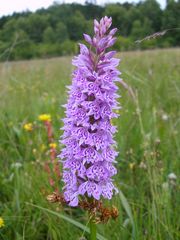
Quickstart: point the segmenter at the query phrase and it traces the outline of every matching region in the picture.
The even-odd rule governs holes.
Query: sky
[[[14,12],[20,12],[28,10],[33,11],[37,10],[38,8],[42,8],[42,7],[46,8],[54,2],[54,0],[0,0],[0,17],[4,15],[8,15],[13,13]],[[96,0],[97,3],[100,4],[114,2],[118,2],[122,3],[127,1],[130,2],[138,2],[138,0]],[[63,3],[61,2],[69,3],[74,2],[83,3],[86,1],[84,0],[75,0],[77,1],[69,0],[60,0],[55,2],[57,2]],[[160,4],[162,8],[166,5],[165,4],[166,0],[157,0]]]

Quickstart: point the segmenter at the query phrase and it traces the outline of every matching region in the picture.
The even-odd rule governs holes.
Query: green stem
[[[92,218],[91,217],[89,225],[90,227],[90,240],[96,240],[96,236],[97,228],[95,223],[94,223]]]

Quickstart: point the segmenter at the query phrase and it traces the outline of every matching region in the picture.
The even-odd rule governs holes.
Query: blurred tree
[[[128,24],[127,35],[129,36],[131,33],[132,28],[134,21],[139,20],[143,19],[142,18],[142,15],[139,9],[136,7],[132,5],[130,5],[132,6],[128,8],[127,14]]]
[[[11,42],[13,40],[14,32],[15,32],[17,28],[16,24],[16,20],[13,18],[11,19],[5,23],[1,31],[1,40],[4,41]]]
[[[153,32],[153,30],[151,26],[152,25],[150,20],[147,18],[145,18],[143,22],[143,23],[138,20],[134,21],[133,24],[132,28],[131,35],[134,40],[138,40],[147,36],[148,35],[152,34]]]
[[[171,35],[171,44],[174,45],[178,45],[180,42],[180,0],[177,1],[177,2],[173,0],[168,0],[167,2],[167,6],[163,13],[162,24],[162,29],[175,29],[172,31],[168,32],[168,39]]]
[[[11,17],[9,16],[4,16],[0,18],[0,29],[2,29],[4,25]]]
[[[98,5],[90,3],[91,2],[85,2],[85,5],[82,10],[83,13],[86,18],[86,19],[91,20],[97,18],[95,19],[99,19],[103,16],[104,8],[102,6],[98,6]]]
[[[43,35],[43,42],[48,43],[54,43],[56,40],[55,33],[52,27],[50,26],[49,26],[44,30]]]
[[[113,18],[113,26],[116,26],[118,29],[121,35],[126,36],[128,32],[129,23],[128,22],[127,10],[122,6],[119,4],[107,4],[105,8],[105,15],[110,16]]]
[[[48,16],[44,15],[39,15],[36,13],[31,15],[30,15],[27,20],[27,31],[30,37],[33,41],[37,43],[42,41],[43,39],[43,33],[46,28],[49,24],[48,23]]]
[[[92,21],[91,20],[87,20],[86,23],[85,30],[86,28],[85,33],[86,33],[90,35],[93,35],[93,28]]]
[[[56,26],[55,33],[55,37],[57,44],[58,42],[60,43],[68,39],[68,33],[66,25],[61,22],[58,22]]]
[[[38,10],[34,13],[28,11],[20,13],[14,13],[10,16],[7,16],[0,18],[0,50],[3,54],[13,44],[17,37],[21,43],[15,47],[18,51],[14,50],[10,57],[14,59],[22,58],[55,56],[73,53],[75,41],[82,40],[84,31],[89,34],[93,34],[92,18],[93,20],[95,18],[99,20],[103,15],[112,16],[113,20],[113,26],[118,28],[118,43],[115,49],[124,50],[132,49],[135,40],[144,38],[146,36],[164,29],[173,29],[172,31],[168,31],[166,35],[155,41],[150,40],[142,45],[142,49],[157,47],[167,47],[178,46],[180,43],[180,13],[180,0],[167,0],[167,4],[166,8],[162,10],[156,0],[145,0],[138,3],[108,4],[104,6],[98,6],[89,1],[83,5],[75,3],[69,4],[55,2],[53,5],[46,9],[43,8]],[[31,54],[27,53],[31,50]]]
[[[114,46],[113,45],[113,49],[117,50],[118,51],[123,51],[132,50],[135,46],[132,41],[131,39],[125,37],[119,36],[117,39],[117,40]]]
[[[75,54],[77,51],[77,46],[73,41],[67,40],[61,44],[61,49],[62,55],[73,54]]]
[[[71,40],[78,40],[82,38],[83,33],[85,30],[86,25],[86,21],[84,17],[81,12],[77,11],[76,11],[71,18],[70,17],[67,23],[69,36]]]
[[[162,16],[162,11],[159,4],[156,0],[147,0],[143,2],[141,2],[137,5],[139,10],[140,10],[142,17],[143,18],[148,18],[152,23],[152,27],[155,33],[156,32],[161,28],[162,20],[161,22]]]

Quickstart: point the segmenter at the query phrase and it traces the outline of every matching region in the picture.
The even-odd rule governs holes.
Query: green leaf
[[[44,208],[40,206],[26,202],[26,204],[30,205],[44,211],[52,214],[70,223],[79,228],[85,232],[86,232],[90,234],[90,229],[77,221],[72,219],[73,218],[69,218],[69,217],[62,214],[56,212],[52,210]],[[97,234],[97,239],[100,240],[108,240],[99,234]]]
[[[126,213],[128,216],[132,226],[132,238],[135,239],[135,226],[133,217],[131,209],[129,204],[126,198],[120,189],[119,192],[120,199],[125,211],[126,211]]]
[[[14,126],[13,125],[13,130],[17,136],[18,137],[20,137],[21,133],[21,130]]]

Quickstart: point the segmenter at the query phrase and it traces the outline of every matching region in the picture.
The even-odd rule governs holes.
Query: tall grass
[[[180,92],[180,70],[179,63],[180,49],[160,50],[140,52],[131,52],[118,54],[122,60],[120,67],[123,79],[133,90],[135,99],[121,85],[119,90],[122,97],[120,101],[122,106],[121,117],[114,122],[118,127],[118,133],[116,137],[120,154],[117,160],[119,173],[116,179],[116,183],[121,193],[115,196],[110,204],[117,206],[120,213],[117,221],[110,221],[105,225],[98,225],[98,232],[107,239],[120,240],[132,239],[139,240],[171,240],[180,238],[179,231],[179,179],[180,138],[179,134],[180,124],[179,100]],[[64,115],[63,110],[60,106],[66,102],[66,91],[65,86],[70,83],[72,67],[70,57],[52,59],[2,63],[0,64],[0,157],[0,215],[5,221],[5,227],[0,229],[0,239],[57,240],[74,240],[84,236],[88,238],[87,219],[81,210],[67,208],[63,209],[59,205],[47,203],[46,196],[53,191],[48,183],[48,177],[42,166],[49,158],[48,143],[44,127],[38,120],[38,115],[44,113],[51,113],[56,143],[61,133],[59,129],[62,125],[61,119]],[[27,132],[23,129],[23,125],[30,121],[36,126],[32,132]],[[169,180],[168,175],[173,172],[177,176],[177,180]],[[78,227],[78,223],[83,225]]]

